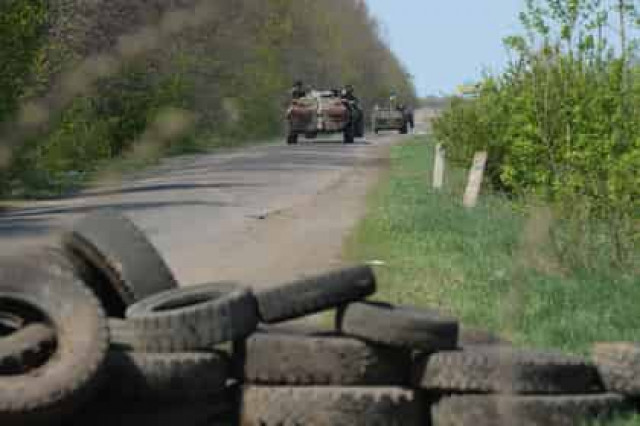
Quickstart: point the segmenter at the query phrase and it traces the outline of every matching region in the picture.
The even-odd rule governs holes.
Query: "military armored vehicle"
[[[402,134],[407,134],[408,130],[409,122],[407,114],[401,109],[389,105],[384,107],[376,106],[373,113],[373,121],[372,126],[376,134],[383,130],[395,130]]]
[[[363,112],[357,104],[343,99],[336,90],[326,90],[322,91],[311,91],[306,96],[292,100],[286,114],[288,127],[287,144],[297,144],[299,136],[303,135],[309,139],[315,138],[320,134],[329,134],[342,133],[344,144],[354,143],[355,137],[364,137],[364,127]]]

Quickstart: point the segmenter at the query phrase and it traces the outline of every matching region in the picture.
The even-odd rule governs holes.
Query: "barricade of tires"
[[[0,426],[58,425],[187,426],[235,425],[388,425],[485,426],[573,425],[634,408],[633,402],[640,394],[640,345],[631,343],[604,343],[595,345],[593,361],[563,354],[514,349],[509,343],[486,331],[461,328],[456,320],[437,311],[398,306],[366,299],[376,292],[376,279],[370,267],[358,266],[300,280],[258,292],[227,282],[179,288],[168,267],[142,232],[124,217],[108,211],[89,215],[64,234],[59,248],[45,249],[29,256],[0,260]],[[337,315],[333,331],[281,323],[334,308]]]

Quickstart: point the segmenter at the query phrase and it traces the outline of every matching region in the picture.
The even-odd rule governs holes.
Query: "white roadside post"
[[[468,208],[472,208],[476,206],[482,183],[487,160],[487,151],[480,151],[475,154],[472,167],[470,171],[467,187],[464,196],[463,205]]]
[[[439,142],[435,147],[435,161],[433,175],[433,189],[441,189],[443,185],[444,178],[445,164],[445,151],[443,145]]]

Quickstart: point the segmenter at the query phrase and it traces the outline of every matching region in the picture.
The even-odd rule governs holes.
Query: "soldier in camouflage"
[[[292,99],[298,99],[302,98],[306,96],[306,92],[303,86],[303,82],[301,81],[296,81],[294,84],[292,90],[291,88],[291,93]]]

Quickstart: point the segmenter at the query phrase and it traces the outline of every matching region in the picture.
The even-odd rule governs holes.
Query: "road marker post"
[[[482,183],[484,175],[488,155],[486,151],[480,151],[475,153],[472,167],[469,173],[469,177],[463,201],[463,205],[468,208],[472,208],[476,206]]]
[[[443,185],[444,180],[445,162],[445,150],[442,144],[438,143],[435,147],[435,161],[433,173],[433,189],[441,189]]]

